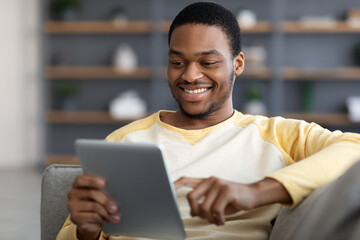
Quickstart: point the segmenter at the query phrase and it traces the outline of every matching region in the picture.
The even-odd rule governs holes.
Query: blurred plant
[[[57,90],[58,95],[62,98],[68,98],[75,97],[78,93],[78,88],[76,84],[72,82],[63,82],[59,84]]]
[[[303,87],[303,107],[305,112],[312,112],[313,108],[314,89],[314,87],[313,82],[307,81],[309,82],[304,82]]]
[[[259,86],[254,84],[249,89],[247,95],[247,101],[245,102],[243,111],[246,113],[254,115],[263,115],[267,114],[267,109],[266,104],[262,101],[261,90]]]
[[[53,2],[52,6],[52,10],[56,13],[60,13],[68,9],[74,9],[78,10],[80,7],[80,1],[78,0],[57,0]]]
[[[71,82],[61,82],[57,87],[57,89],[56,90],[58,95],[61,102],[61,106],[63,110],[67,110],[67,111],[71,110],[75,110],[77,107],[77,101],[76,97],[77,97],[79,91],[77,86],[75,83]]]
[[[354,53],[355,57],[355,60],[358,65],[360,65],[360,43],[356,45],[355,50],[355,55]]]
[[[118,8],[113,9],[111,16],[112,20],[118,22],[124,22],[128,21],[128,18],[127,13],[125,9],[126,8],[120,7],[116,7]]]
[[[259,87],[256,85],[252,85],[248,91],[247,98],[248,96],[248,100],[261,100],[261,93]]]
[[[63,20],[75,20],[77,16],[77,12],[79,9],[81,5],[81,1],[79,0],[57,0],[55,1],[54,1],[51,8],[53,13],[55,14],[57,18],[59,18]]]

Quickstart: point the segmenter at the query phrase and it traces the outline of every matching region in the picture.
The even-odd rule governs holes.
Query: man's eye
[[[176,61],[170,61],[171,64],[175,66],[181,66],[184,64],[182,62]]]
[[[203,65],[206,66],[211,66],[216,64],[218,62],[215,61],[211,61],[213,62],[203,62]]]

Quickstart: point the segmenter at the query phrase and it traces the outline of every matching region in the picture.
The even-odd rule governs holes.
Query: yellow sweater
[[[244,115],[236,110],[232,117],[214,126],[199,130],[184,130],[168,125],[160,120],[160,115],[165,115],[171,113],[167,111],[160,111],[151,116],[137,121],[115,131],[106,138],[107,141],[140,142],[160,143],[164,146],[167,159],[167,164],[173,181],[182,176],[203,178],[213,176],[240,183],[251,183],[267,177],[273,178],[281,182],[290,194],[295,206],[315,189],[337,178],[343,173],[356,161],[360,158],[360,135],[353,133],[331,132],[313,123],[276,117],[270,118],[259,116]],[[188,239],[267,239],[271,231],[271,220],[275,218],[280,208],[279,204],[270,205],[249,211],[241,211],[235,214],[227,216],[225,225],[220,227],[216,226],[198,218],[193,218],[189,215],[190,210],[185,196],[190,189],[178,189],[177,196],[180,210]],[[76,227],[68,218],[58,236],[57,240],[69,240],[76,239]],[[110,236],[102,232],[100,239],[114,240],[135,238]]]

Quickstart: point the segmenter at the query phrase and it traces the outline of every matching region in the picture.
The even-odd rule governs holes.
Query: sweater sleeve
[[[280,182],[288,191],[292,199],[291,207],[295,206],[313,191],[319,187],[329,182],[334,180],[344,173],[350,166],[360,159],[360,134],[352,133],[343,133],[339,131],[332,132],[313,123],[310,124],[303,121],[293,120],[286,120],[282,118],[276,118],[269,120],[266,136],[272,139],[273,143],[282,151],[285,159],[291,159],[286,161],[287,167],[281,169],[266,176],[274,179]]]
[[[58,234],[56,240],[78,240],[77,235],[77,226],[73,223],[71,222],[70,217],[68,217],[65,222],[62,228]],[[102,231],[99,238],[99,240],[107,240],[109,239],[109,235],[105,234]]]

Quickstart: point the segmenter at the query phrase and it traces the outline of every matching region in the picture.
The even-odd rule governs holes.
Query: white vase
[[[240,24],[242,26],[246,28],[249,28],[255,26],[257,22],[257,18],[256,14],[252,11],[248,9],[244,9],[240,11],[239,12],[237,15],[237,20]]]
[[[246,102],[244,106],[244,113],[254,115],[266,115],[267,113],[267,109],[265,103],[259,100],[251,100],[247,102]]]
[[[146,113],[146,104],[144,100],[143,100],[139,97],[137,92],[132,90],[129,90],[119,95],[118,97],[111,101],[109,109],[110,111],[111,116],[116,119],[131,118],[138,118],[143,117]]]
[[[136,70],[137,66],[137,57],[134,51],[129,44],[123,43],[117,48],[114,59],[114,65],[115,69],[124,72],[132,72]]]

